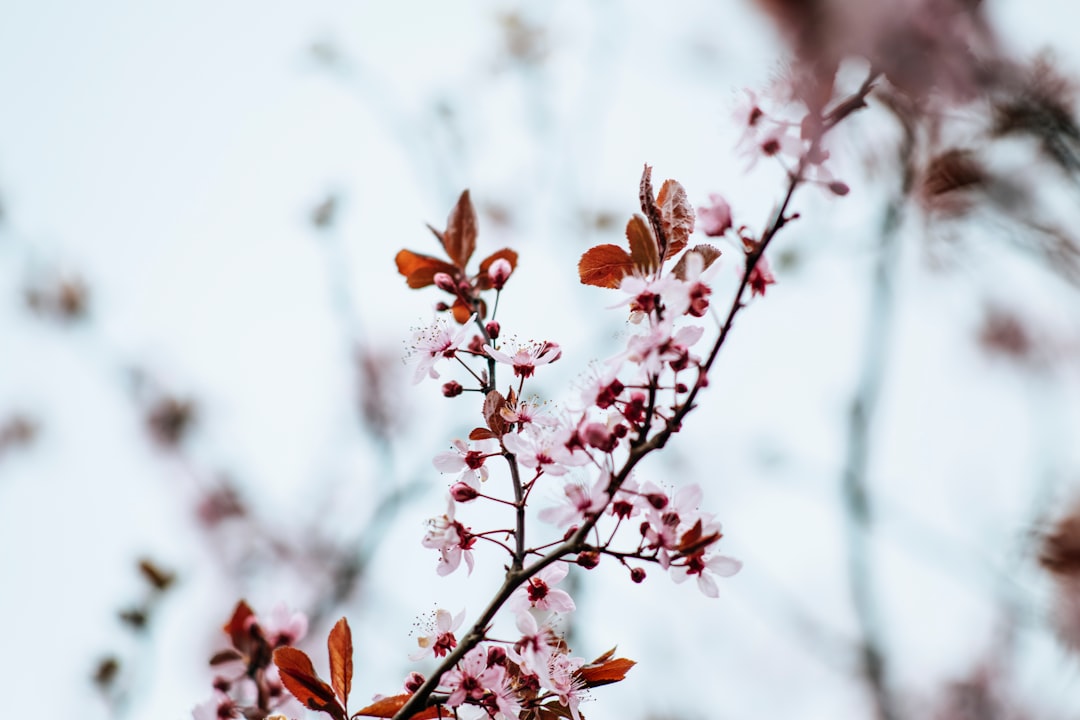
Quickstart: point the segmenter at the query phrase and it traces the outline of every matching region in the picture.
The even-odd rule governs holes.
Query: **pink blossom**
[[[518,462],[522,465],[550,475],[559,476],[566,474],[569,468],[582,465],[589,462],[589,456],[582,451],[568,449],[568,445],[574,434],[573,428],[563,427],[552,429],[528,425],[523,432],[509,434],[503,437],[503,445],[516,456]]]
[[[513,366],[515,377],[530,378],[534,373],[536,367],[556,361],[561,357],[562,352],[560,347],[554,343],[546,341],[542,343],[521,347],[511,356],[488,345],[483,346],[484,351],[499,363],[507,364]]]
[[[464,609],[455,616],[451,616],[449,611],[440,608],[436,610],[434,626],[429,634],[418,637],[417,642],[419,650],[409,656],[410,660],[416,661],[431,655],[442,658],[458,644],[454,632],[462,625],[465,613]]]
[[[497,446],[494,441],[486,440],[476,441],[475,448],[470,448],[468,443],[460,439],[455,439],[452,443],[454,450],[440,453],[433,458],[433,464],[440,472],[447,473],[462,471],[462,479],[471,485],[477,481],[486,481],[488,477],[488,470],[485,464],[486,459],[497,452]]]
[[[707,236],[714,237],[722,236],[726,231],[732,227],[732,212],[730,206],[720,194],[709,194],[709,200],[710,204],[697,208],[697,218],[700,226]]]
[[[721,555],[714,555],[707,560],[705,556],[705,549],[687,557],[685,564],[672,565],[670,569],[673,580],[677,583],[683,582],[692,575],[696,575],[699,588],[706,596],[714,598],[718,597],[719,591],[715,581],[710,574],[714,574],[723,577],[729,577],[735,574],[741,569],[742,565],[740,561],[733,558]]]
[[[704,329],[698,326],[684,326],[673,332],[671,321],[655,325],[647,334],[633,335],[628,341],[627,351],[623,356],[629,361],[640,365],[649,376],[659,375],[665,363],[669,363],[673,369],[679,370],[684,369],[692,362],[696,362],[697,358],[689,353],[689,349],[704,335]]]
[[[538,403],[522,400],[515,406],[505,406],[500,409],[500,415],[508,422],[522,426],[532,423],[540,426],[549,427],[554,427],[558,423],[551,415],[543,411]]]
[[[572,612],[575,608],[574,602],[567,592],[551,587],[562,581],[568,573],[568,563],[558,561],[544,568],[530,578],[510,596],[507,605],[511,610],[520,611],[531,608],[563,613]]]
[[[758,259],[750,273],[748,283],[751,289],[752,296],[764,296],[768,285],[775,284],[776,279],[772,272],[767,259],[763,253]]]
[[[212,697],[192,709],[192,720],[225,720],[229,718],[238,718],[242,716],[235,704],[225,693],[215,690]]]
[[[507,652],[511,659],[527,671],[539,676],[545,676],[549,670],[549,658],[553,647],[558,644],[558,640],[548,620],[539,625],[530,611],[524,611],[517,614],[516,625],[522,636]]]
[[[441,555],[436,569],[439,575],[445,576],[457,569],[464,557],[470,575],[474,566],[474,561],[472,549],[477,539],[468,529],[455,519],[455,501],[449,497],[447,514],[427,520],[428,530],[421,542],[424,547],[437,549]]]
[[[258,618],[257,621],[271,647],[278,647],[297,644],[306,634],[308,627],[308,617],[301,611],[290,611],[285,604],[279,603],[273,607],[267,616]]]
[[[558,696],[560,701],[569,708],[574,720],[582,720],[578,709],[582,693],[585,689],[584,682],[577,677],[576,673],[581,667],[584,661],[580,658],[573,658],[563,653],[554,653],[550,656],[547,677],[541,677],[541,685]]]
[[[438,321],[433,326],[415,331],[411,342],[412,348],[411,356],[416,360],[417,364],[413,379],[414,384],[418,383],[426,376],[437,379],[439,375],[434,366],[440,358],[453,358],[464,340],[466,335],[471,328],[471,320],[452,333],[445,322]]]
[[[564,486],[564,491],[566,498],[563,504],[541,510],[538,517],[542,520],[560,527],[564,527],[585,521],[603,510],[609,498],[606,490],[608,483],[608,477],[602,476],[589,488],[577,483],[569,483]]]
[[[472,650],[452,669],[443,676],[443,682],[449,693],[446,704],[453,709],[467,702],[484,707],[492,718],[504,717],[508,719],[517,718],[520,708],[509,685],[509,680],[503,667],[499,665],[488,665],[488,652],[482,645]]]

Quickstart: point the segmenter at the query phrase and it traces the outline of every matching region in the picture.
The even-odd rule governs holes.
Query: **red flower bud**
[[[501,258],[494,261],[489,267],[488,272],[488,276],[495,290],[501,290],[509,277],[513,269],[510,263],[505,258]]]
[[[461,395],[463,391],[462,385],[456,381],[449,381],[442,386],[442,393],[445,397],[450,398]]]
[[[457,285],[452,276],[444,272],[439,272],[434,274],[433,281],[438,288],[456,295],[458,291]]]
[[[479,494],[476,489],[464,482],[456,482],[450,489],[450,493],[453,499],[458,502],[466,503],[475,499]]]
[[[591,569],[596,567],[600,561],[599,553],[595,551],[585,551],[578,554],[576,561],[578,565],[586,569]]]
[[[497,321],[491,321],[485,324],[485,329],[487,333],[491,339],[498,339],[501,327]]]
[[[425,681],[425,677],[421,674],[414,671],[409,674],[405,681],[404,686],[409,693],[415,693],[422,686]]]
[[[646,573],[643,568],[637,567],[631,569],[630,575],[633,582],[638,583],[643,582],[646,577]]]

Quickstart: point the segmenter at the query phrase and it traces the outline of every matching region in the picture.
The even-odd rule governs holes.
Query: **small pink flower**
[[[558,640],[548,620],[540,625],[529,611],[524,611],[517,614],[516,626],[523,635],[508,652],[511,659],[527,671],[539,676],[546,676],[549,670],[549,658],[553,647],[558,645]]]
[[[462,610],[457,616],[451,616],[449,611],[440,608],[436,611],[434,625],[430,634],[418,637],[417,642],[419,650],[409,656],[410,660],[417,661],[431,655],[442,657],[458,645],[454,632],[461,626],[466,611]]]
[[[530,578],[510,596],[507,606],[511,609],[519,612],[531,608],[563,613],[572,612],[575,608],[574,602],[567,592],[551,587],[562,581],[568,573],[568,564],[560,561],[547,566]]]
[[[518,462],[522,465],[550,475],[560,476],[568,473],[568,468],[582,465],[589,462],[589,456],[582,451],[572,451],[566,446],[574,435],[574,430],[568,427],[550,428],[541,428],[532,424],[526,426],[523,432],[505,435],[502,440],[505,447],[516,456]]]
[[[706,560],[704,549],[687,557],[685,564],[673,565],[670,569],[673,580],[677,583],[683,582],[692,575],[696,575],[699,588],[704,595],[714,598],[719,597],[719,589],[711,575],[712,573],[721,577],[730,577],[737,573],[742,567],[742,563],[738,560],[717,554]]]
[[[559,359],[562,353],[561,348],[555,343],[546,341],[539,344],[521,347],[511,356],[488,345],[483,348],[486,353],[498,362],[512,366],[516,377],[528,378],[533,375],[537,366],[551,363]]]
[[[573,658],[564,653],[554,653],[550,656],[548,672],[546,677],[541,677],[542,686],[556,694],[564,705],[568,707],[574,720],[581,720],[578,708],[585,687],[584,683],[576,674],[583,664],[583,658]]]
[[[234,703],[225,693],[215,690],[212,697],[192,709],[192,720],[223,720],[243,717]]]
[[[440,558],[437,568],[438,574],[442,576],[450,574],[459,567],[464,558],[470,575],[474,566],[473,549],[476,539],[469,529],[455,519],[455,501],[449,497],[447,514],[427,520],[428,530],[421,542],[424,547],[439,550]]]
[[[267,641],[271,647],[278,647],[295,644],[305,637],[308,627],[308,617],[301,611],[291,611],[282,602],[273,607],[268,615],[257,619]]]
[[[453,709],[467,702],[483,707],[491,718],[516,719],[520,712],[520,706],[512,690],[505,668],[497,664],[488,666],[488,650],[480,645],[471,651],[452,669],[443,676],[443,683],[449,692],[446,704]]]
[[[455,439],[452,443],[454,450],[440,453],[433,459],[434,466],[442,473],[462,472],[462,480],[473,485],[477,480],[486,481],[488,477],[488,470],[485,464],[486,459],[498,451],[493,441],[476,441],[475,448],[470,448],[468,443],[460,439]]]
[[[563,487],[566,498],[563,504],[541,510],[538,517],[542,520],[560,527],[565,527],[573,524],[580,523],[602,511],[606,505],[609,497],[606,490],[609,479],[605,476],[601,476],[590,489],[578,483],[569,483]]]
[[[444,358],[453,358],[471,328],[471,321],[464,324],[454,332],[450,331],[445,322],[439,321],[430,327],[415,331],[412,340],[412,351],[411,356],[416,359],[417,364],[412,383],[417,384],[426,376],[437,379],[439,375],[434,366],[438,360]]]
[[[766,257],[763,253],[758,259],[750,273],[748,283],[751,289],[752,296],[764,296],[768,285],[775,284],[776,280]]]
[[[710,204],[697,208],[697,219],[701,228],[707,236],[716,237],[724,235],[732,226],[732,212],[730,206],[720,194],[709,194],[709,200]]]

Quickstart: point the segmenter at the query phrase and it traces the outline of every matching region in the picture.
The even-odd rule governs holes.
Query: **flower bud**
[[[466,503],[475,499],[479,494],[476,489],[464,482],[456,482],[450,489],[450,493],[453,499],[457,502]]]
[[[501,327],[497,321],[491,321],[485,324],[485,329],[488,335],[492,339],[498,339]]]
[[[442,394],[448,398],[457,397],[463,393],[463,388],[461,384],[456,381],[449,381],[442,386]]]
[[[450,305],[444,302],[440,301],[441,302],[436,303],[435,309],[439,312],[444,312],[450,309]]]
[[[500,646],[491,646],[488,648],[487,661],[488,668],[498,665],[505,665],[507,657],[505,649]]]
[[[409,674],[404,683],[404,688],[410,693],[414,693],[425,683],[425,677],[421,674],[414,671]]]
[[[503,258],[499,258],[490,265],[488,271],[488,276],[494,290],[501,290],[509,277],[513,269],[509,261]]]
[[[593,569],[599,564],[600,560],[599,553],[595,551],[585,551],[578,554],[575,562],[580,566],[586,569]]]
[[[849,186],[845,183],[840,181],[833,181],[828,184],[828,187],[831,192],[838,196],[844,196],[848,194],[850,190]]]
[[[457,294],[458,290],[457,285],[450,274],[443,272],[439,272],[434,274],[433,281],[438,288],[453,294]]]
[[[643,582],[646,577],[646,573],[644,569],[640,567],[636,567],[631,570],[630,575],[633,582],[638,583]]]

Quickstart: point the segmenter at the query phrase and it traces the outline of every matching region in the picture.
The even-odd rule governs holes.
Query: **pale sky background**
[[[348,614],[357,641],[355,697],[394,692],[409,669],[411,622],[434,605],[479,611],[499,569],[438,579],[434,554],[420,547],[424,518],[443,512],[445,484],[429,461],[475,421],[441,398],[435,382],[412,388],[402,367],[399,403],[405,424],[387,461],[355,427],[348,336],[400,357],[411,328],[429,321],[435,294],[410,292],[392,267],[396,250],[436,251],[424,222],[439,226],[465,186],[481,208],[504,208],[509,224],[481,215],[480,254],[511,244],[522,262],[499,311],[504,330],[563,344],[565,356],[534,389],[558,400],[593,359],[610,355],[625,329],[611,295],[576,285],[576,259],[586,247],[614,239],[583,224],[582,212],[612,212],[618,228],[635,209],[642,162],[682,182],[696,204],[715,191],[727,195],[739,221],[759,229],[781,190],[782,175],[764,164],[745,175],[729,110],[742,87],[763,87],[783,53],[768,22],[746,2],[686,2],[664,11],[654,3],[229,2],[0,3],[0,418],[20,410],[41,421],[35,445],[0,458],[0,675],[10,716],[110,717],[89,682],[97,657],[113,651],[134,665],[131,717],[183,718],[211,692],[206,658],[225,641],[217,630],[241,595],[258,609],[310,599],[288,571],[232,580],[195,522],[193,478],[228,471],[286,542],[316,525],[330,538],[354,536],[380,486],[422,479],[429,487],[401,512]],[[885,196],[859,159],[891,138],[880,116],[867,113],[837,134],[834,171],[853,186],[847,199],[805,188],[795,204],[804,217],[777,240],[776,252],[799,251],[802,262],[741,317],[700,411],[646,475],[670,484],[698,481],[725,526],[724,550],[746,564],[713,601],[654,572],[641,588],[614,567],[583,574],[578,651],[591,658],[613,646],[640,662],[623,684],[599,689],[584,710],[590,720],[655,717],[794,718],[869,717],[865,691],[825,639],[850,639],[856,633],[845,578],[839,483],[846,415],[861,358],[872,255]],[[1053,712],[1080,713],[1080,667],[1046,633],[1046,586],[1024,552],[1037,513],[1073,498],[1080,472],[1080,381],[1076,356],[1039,375],[984,357],[974,340],[988,298],[1037,318],[1064,338],[1080,338],[1078,293],[1012,253],[990,249],[953,271],[934,270],[918,219],[905,229],[898,310],[871,474],[881,511],[875,570],[897,689],[914,708],[931,701],[944,682],[966,676],[988,648],[1004,595],[1022,606],[1013,692]],[[1080,73],[1076,10],[1055,2],[987,2],[1009,45],[1024,54],[1051,47],[1066,69]],[[127,374],[134,366],[200,406],[183,464],[147,443]],[[57,272],[81,274],[91,288],[89,320],[67,328],[30,315],[20,301],[24,286]],[[180,583],[158,611],[148,643],[132,642],[115,615],[141,592],[133,563],[145,554],[178,571]],[[546,58],[533,66],[508,57],[499,17],[512,13],[542,29]],[[313,231],[308,216],[328,192],[342,196],[340,222],[329,234]],[[735,288],[734,262],[719,272],[718,302]],[[324,671],[323,626],[308,644]],[[331,69],[311,52],[316,43],[341,58]]]

